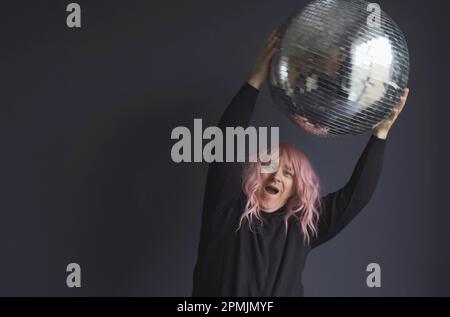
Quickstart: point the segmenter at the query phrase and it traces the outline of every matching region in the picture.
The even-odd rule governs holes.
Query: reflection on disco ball
[[[387,117],[399,101],[407,84],[409,72],[409,55],[406,41],[400,29],[388,15],[378,8],[374,8],[368,2],[360,0],[315,0],[302,11],[293,15],[279,31],[281,35],[279,46],[280,51],[273,59],[270,71],[269,86],[273,101],[282,108],[296,124],[311,133],[322,136],[353,135],[365,133]]]

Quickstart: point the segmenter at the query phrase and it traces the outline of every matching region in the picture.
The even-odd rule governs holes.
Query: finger
[[[394,109],[389,116],[383,121],[386,122],[390,122],[395,121],[396,118],[398,114],[397,114]]]
[[[400,101],[398,103],[394,108],[394,112],[401,112],[406,103],[409,92],[409,89],[405,89],[404,94],[400,97]]]
[[[405,88],[404,93],[401,98],[402,103],[403,102],[406,102],[407,99],[409,94],[409,88]]]
[[[277,36],[275,36],[270,42],[271,45],[275,45],[279,40],[279,37]]]
[[[270,40],[274,38],[275,37],[277,33],[276,34],[276,30],[273,30],[270,34],[268,38],[266,39],[265,44],[266,46],[270,41]]]
[[[275,45],[268,47],[263,50],[262,54],[265,58],[269,58],[275,54],[279,49],[278,45],[276,43]]]
[[[409,92],[409,88],[406,88],[404,93],[402,103],[403,101],[403,107],[406,102],[408,98]]]
[[[267,39],[266,44],[269,44],[278,39],[281,36],[276,32],[274,33],[272,33],[270,37]]]
[[[393,122],[395,121],[401,112],[404,106],[404,103],[403,105],[399,104],[399,105],[396,109],[395,107],[389,116],[388,116],[387,120],[389,120]]]
[[[386,119],[387,121],[391,120],[389,121],[395,121],[399,114],[400,114],[401,110],[400,103],[398,106],[394,107],[394,108],[387,118]]]
[[[406,99],[405,99],[401,101],[396,110],[398,114],[402,111],[406,103]]]
[[[396,108],[399,111],[397,112],[401,112],[403,109],[406,103],[408,95],[408,92],[404,92],[406,93],[400,98],[400,101]]]
[[[410,92],[409,88],[405,88],[404,93],[404,97],[407,98],[409,94],[409,90]]]
[[[276,46],[279,40],[278,37],[275,37],[271,39],[270,40],[267,44],[266,43],[265,50],[269,50],[275,46]]]
[[[277,49],[279,48],[272,48],[272,50],[266,55],[265,60],[267,62],[271,60],[279,50]]]
[[[390,116],[388,117],[395,118],[400,114],[402,108],[400,103],[398,106],[393,109]]]
[[[278,47],[274,46],[269,48],[268,47],[265,51],[264,49],[263,55],[265,59],[269,58],[275,54],[278,50]]]

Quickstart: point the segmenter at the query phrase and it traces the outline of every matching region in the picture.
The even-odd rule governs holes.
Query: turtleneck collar
[[[272,217],[285,215],[286,209],[286,205],[284,205],[284,206],[275,211],[271,212],[267,212],[263,210],[260,210],[260,214],[264,217]]]

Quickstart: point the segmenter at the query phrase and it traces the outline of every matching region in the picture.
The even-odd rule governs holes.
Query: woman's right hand
[[[274,30],[266,41],[264,46],[260,52],[258,56],[255,64],[252,70],[248,83],[255,88],[259,89],[262,84],[267,78],[270,64],[271,60],[278,50],[277,47],[279,40],[280,34]]]

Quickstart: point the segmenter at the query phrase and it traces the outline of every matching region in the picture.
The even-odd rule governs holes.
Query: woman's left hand
[[[278,50],[277,46],[279,42],[280,37],[280,33],[274,30],[266,41],[265,45],[261,51],[258,56],[255,64],[252,70],[248,83],[257,89],[260,89],[260,87],[267,78],[269,70],[270,63],[273,57],[274,57]]]
[[[408,96],[409,92],[409,88],[405,88],[403,96],[401,97],[400,101],[395,107],[391,114],[384,120],[378,124],[373,128],[373,134],[377,137],[381,139],[386,139],[390,129],[403,109],[406,103]]]

